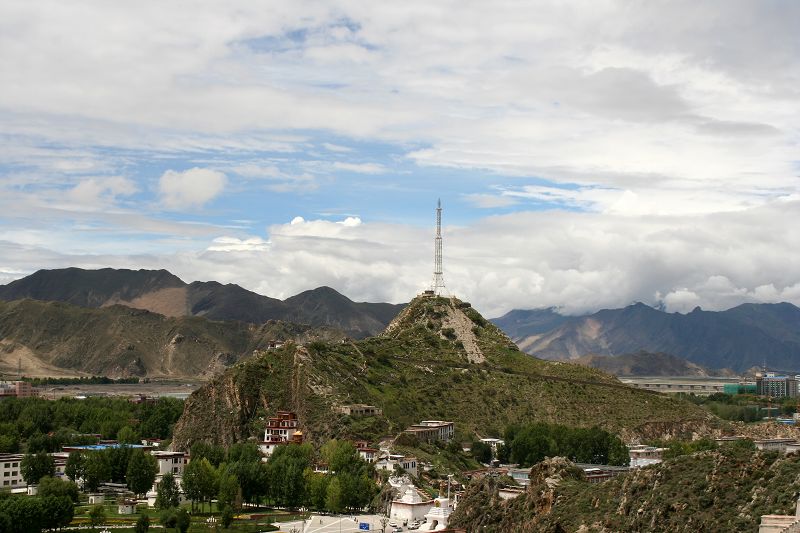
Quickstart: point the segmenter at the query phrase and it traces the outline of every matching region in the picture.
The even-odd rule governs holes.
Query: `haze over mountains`
[[[199,316],[214,320],[235,320],[257,324],[273,319],[316,326],[330,326],[340,329],[350,336],[361,338],[379,333],[402,308],[402,304],[353,302],[330,287],[321,287],[281,300],[258,294],[234,284],[222,284],[214,281],[186,283],[166,270],[134,270],[105,268],[97,270],[67,268],[40,271],[0,287],[0,300],[10,301],[27,298],[46,301],[59,301],[83,307],[98,308],[118,304],[162,314],[168,317]]]
[[[744,304],[721,312],[705,311],[698,308],[687,314],[669,313],[638,303],[619,309],[606,309],[587,316],[563,317],[551,308],[538,310],[514,311],[494,320],[525,352],[538,357],[555,360],[574,360],[586,355],[621,355],[639,351],[660,352],[684,358],[700,366],[718,369],[727,368],[740,372],[765,363],[771,369],[792,371],[800,370],[800,308],[788,303],[770,304]]]

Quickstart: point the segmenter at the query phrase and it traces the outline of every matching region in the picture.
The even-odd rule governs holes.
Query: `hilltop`
[[[794,514],[800,483],[800,463],[796,455],[784,457],[774,453],[755,452],[738,445],[727,445],[718,449],[678,457],[650,467],[638,469],[603,483],[590,484],[583,480],[582,472],[562,458],[546,460],[533,468],[530,485],[523,494],[513,500],[503,501],[496,496],[497,481],[486,479],[469,486],[450,521],[451,525],[485,533],[520,532],[584,532],[613,533],[626,531],[671,532],[731,531],[756,533],[762,514]]]
[[[258,294],[234,284],[222,284],[214,281],[186,283],[166,270],[135,270],[106,268],[97,270],[66,268],[40,271],[0,287],[0,300],[8,301],[28,298],[43,301],[60,301],[83,307],[96,308],[118,305],[147,310],[170,317],[200,316],[215,320],[236,320],[257,324],[272,320],[279,320],[319,326],[331,326],[342,330],[350,336],[360,338],[380,333],[403,306],[394,304],[354,302],[330,287],[321,287],[281,300]]]
[[[381,335],[359,341],[286,346],[254,357],[234,366],[193,393],[185,405],[185,411],[175,429],[174,445],[182,449],[199,440],[226,444],[260,435],[263,417],[280,409],[295,410],[312,441],[332,437],[373,438],[398,432],[421,419],[453,420],[460,434],[498,435],[508,423],[538,420],[576,426],[598,426],[624,434],[625,438],[666,436],[680,433],[707,432],[719,422],[712,415],[690,403],[625,386],[609,374],[577,365],[543,361],[521,353],[508,337],[467,304],[456,299],[417,297],[398,315]],[[355,402],[379,406],[383,411],[383,417],[353,418],[338,414],[337,407]]]
[[[671,354],[706,368],[727,368],[740,372],[766,364],[770,368],[791,371],[800,370],[800,308],[789,303],[769,304],[744,304],[725,311],[705,311],[698,308],[687,314],[665,312],[640,303],[620,309],[606,309],[586,316],[568,317],[562,316],[552,309],[513,311],[495,320],[526,353],[551,360],[572,360],[589,354],[600,355],[614,355],[634,353],[641,350]]]
[[[100,309],[84,308],[61,302],[41,302],[32,299],[0,303],[0,372],[16,373],[19,363],[26,376],[101,375],[112,377],[140,376],[145,377],[199,377],[215,373],[258,350],[266,349],[271,341],[292,340],[298,342],[310,342],[321,339],[334,340],[344,338],[344,334],[333,328],[318,328],[277,321],[257,325],[233,321],[213,321],[200,317],[168,317],[144,310],[115,305]]]

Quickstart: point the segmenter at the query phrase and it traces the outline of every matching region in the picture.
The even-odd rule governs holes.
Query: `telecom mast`
[[[445,288],[443,276],[442,257],[441,215],[442,211],[440,198],[437,203],[436,216],[435,256],[435,262],[433,280],[431,289],[436,296],[441,295]]]

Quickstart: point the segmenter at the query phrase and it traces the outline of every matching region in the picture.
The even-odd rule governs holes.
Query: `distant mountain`
[[[710,370],[679,357],[664,353],[655,353],[643,351],[615,356],[601,355],[588,355],[572,360],[572,362],[607,372],[619,376],[693,376],[702,377],[727,375],[731,371]]]
[[[345,337],[341,331],[328,327],[319,328],[276,321],[269,321],[259,325],[236,321],[221,322],[199,317],[169,317],[143,310],[116,305],[98,309],[76,306],[62,302],[44,302],[27,299],[0,303],[0,373],[15,374],[19,366],[26,376],[99,375],[115,377],[139,376],[158,377],[200,377],[213,374],[253,354],[254,350],[264,350],[274,341],[308,342],[316,340],[339,341]]]
[[[534,314],[528,335],[525,324],[515,324],[521,335],[511,335],[523,351],[535,356],[555,360],[572,360],[588,354],[603,355],[615,355],[633,353],[640,350],[672,354],[708,368],[729,368],[739,372],[766,363],[769,368],[791,371],[800,370],[800,308],[788,303],[770,304],[744,304],[729,310],[720,312],[703,311],[699,307],[687,314],[669,313],[638,303],[621,309],[607,309],[584,317],[566,317],[560,325],[546,331],[539,325],[539,314]]]
[[[557,312],[556,308],[550,307],[550,308],[527,310],[513,310],[498,318],[492,319],[493,323],[500,328],[513,339],[521,339],[549,331],[559,326],[568,321],[571,317],[562,315]]]
[[[118,304],[159,313],[169,317],[200,316],[216,320],[236,320],[258,324],[271,320],[282,320],[318,326],[331,326],[343,330],[350,336],[360,338],[379,333],[404,306],[400,304],[354,302],[331,288],[325,287],[303,292],[284,301],[258,294],[234,284],[222,284],[214,281],[186,283],[166,270],[141,270],[111,269],[87,270],[76,268],[43,270],[0,287],[0,300],[10,301],[26,298],[47,301],[60,301],[84,307],[97,308]]]

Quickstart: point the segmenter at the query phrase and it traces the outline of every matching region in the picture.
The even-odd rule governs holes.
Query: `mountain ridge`
[[[139,270],[107,268],[92,270],[71,267],[63,269],[41,270],[0,287],[0,300],[11,301],[27,298],[44,301],[60,301],[87,308],[96,308],[118,304],[146,310],[173,317],[184,316],[201,316],[214,320],[237,320],[256,324],[271,320],[280,320],[341,329],[351,336],[361,338],[379,333],[402,308],[404,304],[354,302],[331,287],[319,287],[282,300],[259,294],[232,283],[225,284],[215,281],[196,281],[187,283],[166,270]]]

